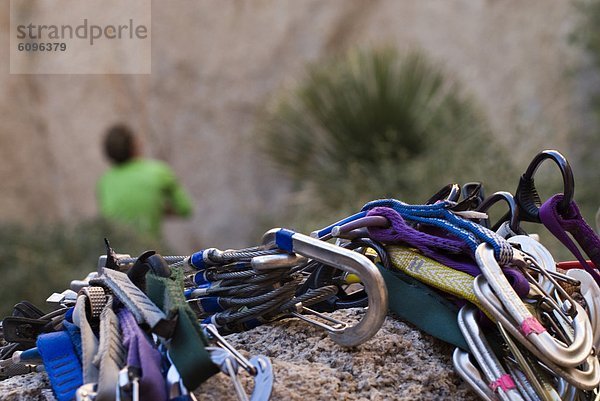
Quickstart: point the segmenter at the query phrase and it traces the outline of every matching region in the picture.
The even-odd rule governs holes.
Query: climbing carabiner
[[[496,232],[504,221],[508,221],[508,226],[513,233],[520,234],[524,233],[522,229],[520,228],[519,211],[517,204],[513,196],[508,192],[502,191],[498,191],[483,200],[476,210],[480,212],[486,212],[494,205],[500,201],[505,201],[509,209],[508,213],[502,217],[499,221],[494,224],[490,222],[489,218],[482,224]]]
[[[364,255],[287,229],[275,228],[268,231],[263,237],[263,244],[273,246],[285,251],[298,254],[355,275],[359,277],[368,297],[368,308],[360,321],[355,325],[346,327],[340,330],[330,331],[329,334],[333,341],[343,346],[356,346],[366,341],[375,335],[384,322],[388,307],[388,297],[386,285],[376,266]]]
[[[473,363],[470,358],[470,354],[460,348],[456,348],[453,353],[453,365],[458,374],[462,377],[479,396],[479,397],[485,401],[494,401],[495,397],[493,393],[482,376],[482,374],[479,370]]]
[[[460,309],[458,316],[458,325],[468,345],[471,352],[477,361],[486,378],[500,399],[504,401],[523,400],[512,378],[507,374],[505,369],[495,355],[477,323],[476,318],[478,310],[473,305],[467,304]]]
[[[590,322],[585,312],[576,314],[573,320],[573,342],[567,346],[553,338],[525,306],[508,282],[495,258],[492,247],[487,244],[481,244],[476,251],[476,260],[484,276],[510,315],[518,324],[521,330],[529,340],[541,351],[547,354],[549,359],[562,366],[574,367],[582,363],[592,351],[592,345],[593,339]],[[512,261],[519,263],[522,252],[515,250]]]
[[[522,221],[540,223],[539,210],[541,203],[540,197],[534,183],[534,176],[536,171],[544,160],[550,159],[556,163],[560,170],[563,180],[564,197],[558,206],[559,212],[565,212],[568,208],[574,196],[574,182],[572,170],[567,160],[562,154],[555,150],[544,150],[536,155],[529,165],[526,171],[521,177],[515,193],[515,199],[520,209],[520,216]]]
[[[550,370],[558,377],[562,377],[569,383],[582,390],[591,390],[597,387],[600,383],[600,365],[597,356],[592,352],[588,355],[580,366],[576,367],[568,367],[554,362],[548,353],[537,348],[521,330],[519,325],[506,311],[503,305],[494,292],[484,276],[482,275],[476,277],[473,283],[473,288],[477,297],[484,307],[497,321],[502,323],[503,327],[521,344],[523,345]],[[586,314],[581,306],[577,305],[578,313]]]

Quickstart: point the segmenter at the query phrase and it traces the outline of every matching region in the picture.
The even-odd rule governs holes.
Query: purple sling
[[[417,249],[426,256],[456,270],[463,272],[475,277],[482,273],[474,261],[469,259],[464,255],[473,255],[469,246],[459,239],[448,237],[442,237],[423,232],[407,224],[401,215],[393,209],[385,207],[375,207],[368,212],[367,216],[383,216],[390,222],[390,226],[386,228],[382,227],[368,227],[369,236],[373,239],[386,244],[404,243]],[[514,269],[507,268],[503,270],[506,277],[519,296],[524,296],[530,291],[529,283],[521,273]]]
[[[567,233],[569,233],[596,266],[600,266],[600,239],[591,227],[584,220],[575,202],[571,201],[567,211],[561,214],[558,209],[558,205],[565,196],[562,194],[556,194],[548,199],[540,208],[539,213],[540,220],[549,231],[566,246],[577,259],[581,265],[594,279],[597,284],[600,285],[600,275],[596,269],[589,265],[577,246]]]
[[[127,365],[141,369],[141,376],[139,379],[140,399],[151,401],[163,401],[168,399],[165,380],[161,371],[161,355],[159,351],[155,349],[137,323],[134,317],[129,310],[123,308],[118,313],[119,322],[123,335],[123,342],[128,351],[127,358]]]

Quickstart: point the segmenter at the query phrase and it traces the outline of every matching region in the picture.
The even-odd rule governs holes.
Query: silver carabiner
[[[306,262],[306,258],[296,255],[286,253],[284,254],[258,256],[251,259],[251,265],[253,269],[257,272],[261,272],[267,270],[279,269],[286,268],[292,268]]]
[[[176,367],[172,362],[169,354],[167,352],[167,357],[171,365],[167,371],[166,379],[168,391],[169,399],[185,396],[189,397],[193,401],[197,401],[197,400],[193,393],[188,390],[185,386],[181,377]]]
[[[593,342],[594,346],[597,350],[600,349],[600,288],[596,283],[591,275],[586,271],[582,269],[569,269],[566,274],[570,277],[579,281],[581,286],[581,293],[587,305],[587,310],[592,326],[592,330],[594,338]]]
[[[225,349],[231,353],[235,358],[238,364],[250,374],[254,375],[257,373],[255,369],[248,359],[247,359],[228,342],[218,331],[218,330],[214,324],[203,324],[202,327],[210,340],[215,339],[215,341],[220,347]]]
[[[237,377],[237,366],[239,365],[253,377],[254,381],[254,387],[249,399],[249,401],[268,401],[272,392],[273,382],[273,371],[270,359],[262,355],[255,356],[248,360],[238,351],[221,335],[213,324],[202,325],[202,326],[209,339],[213,340],[217,343],[218,347],[207,347],[212,361],[220,368],[222,372],[228,374],[232,381],[237,394],[240,401],[248,400],[248,397],[244,391]]]
[[[557,390],[551,387],[537,371],[539,367],[535,360],[522,353],[518,346],[509,335],[501,322],[497,322],[497,326],[507,348],[514,358],[514,361],[506,357],[507,363],[507,368],[511,373],[516,382],[521,384],[522,392],[534,399],[538,398],[543,401],[549,401],[562,400]]]
[[[379,330],[384,322],[388,307],[388,297],[386,285],[378,269],[368,258],[363,255],[315,238],[285,229],[275,228],[267,232],[263,237],[263,244],[273,246],[291,253],[295,253],[356,275],[360,278],[368,297],[368,308],[362,318],[357,324],[332,332],[328,332],[333,341],[344,346],[356,346],[363,343],[373,337]]]
[[[556,263],[548,249],[537,240],[528,235],[517,235],[508,239],[509,243],[518,247],[523,252],[531,257],[530,260],[535,263],[529,264],[528,268],[539,274],[537,283],[548,293],[556,290],[562,293],[562,287],[556,284],[558,280],[577,286],[581,284],[579,281],[565,274],[557,272],[556,267]]]
[[[237,397],[239,401],[268,401],[270,397],[273,385],[273,372],[270,360],[266,357],[261,355],[252,357],[248,362],[252,368],[254,381],[254,387],[250,397],[246,393],[238,377],[238,363],[237,359],[228,349],[219,347],[206,347],[206,350],[210,353],[210,357],[213,363],[219,367],[222,372],[229,376],[233,384]]]
[[[478,310],[472,304],[467,304],[461,308],[458,314],[458,325],[468,345],[471,352],[475,358],[488,381],[493,383],[501,379],[507,375],[506,371],[493,352],[478,325],[476,321],[476,314]],[[517,388],[506,388],[498,387],[496,391],[499,398],[504,401],[524,401]]]
[[[141,373],[140,369],[130,366],[126,366],[119,371],[118,378],[118,385],[116,391],[116,401],[139,401],[139,380]]]
[[[453,353],[453,365],[456,371],[471,388],[485,401],[495,401],[496,398],[490,388],[488,387],[486,382],[478,368],[471,362],[469,353],[459,348],[456,348]]]
[[[530,342],[551,360],[561,366],[574,367],[583,363],[592,351],[593,338],[590,321],[585,313],[577,313],[573,320],[573,342],[567,346],[553,338],[547,331],[534,329],[526,334]],[[475,254],[477,262],[484,276],[510,315],[517,323],[520,328],[524,329],[530,322],[534,325],[540,325],[523,303],[505,277],[495,257],[493,249],[490,244],[482,243],[477,249]],[[515,262],[526,262],[518,259],[521,252],[514,252]]]
[[[238,365],[233,354],[225,348],[215,347],[206,347],[206,349],[209,353],[212,362],[219,367],[222,372],[229,376],[234,386],[237,396],[240,401],[249,401],[249,399],[243,388],[242,384],[237,376],[238,370]]]
[[[541,351],[531,343],[518,327],[514,319],[507,313],[502,304],[483,275],[479,275],[473,282],[473,288],[477,297],[484,307],[497,321],[501,322],[503,326],[518,342],[522,344],[551,371],[558,377],[562,377],[568,382],[578,388],[584,390],[591,390],[597,387],[600,383],[600,364],[597,357],[591,352],[582,364],[582,368],[568,367],[557,364],[544,352]],[[578,313],[585,313],[582,307],[577,304]]]

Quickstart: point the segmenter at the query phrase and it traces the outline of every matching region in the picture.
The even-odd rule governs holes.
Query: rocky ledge
[[[262,354],[268,356],[272,361],[275,377],[271,400],[329,400],[477,400],[475,396],[453,370],[451,361],[452,347],[427,335],[389,315],[383,326],[374,338],[359,347],[347,348],[336,345],[323,331],[297,319],[287,319],[243,333],[228,335],[227,340],[247,356]],[[29,374],[0,382],[0,399],[6,401],[37,400],[48,400],[47,394],[48,382],[44,374]],[[199,400],[236,400],[235,391],[229,378],[222,373],[206,381],[195,393]],[[356,317],[357,311],[336,312],[336,318],[351,320]],[[251,382],[243,371],[240,376],[247,390],[251,392]]]

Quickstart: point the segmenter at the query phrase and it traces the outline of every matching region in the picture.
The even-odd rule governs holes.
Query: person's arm
[[[192,214],[193,206],[190,198],[183,188],[176,181],[176,185],[173,191],[172,196],[170,201],[170,205],[174,214],[184,217],[188,217]]]
[[[166,192],[165,214],[170,214],[183,217],[187,217],[192,214],[193,206],[191,199],[187,193],[180,184],[172,171],[169,167],[165,166],[164,176]]]

